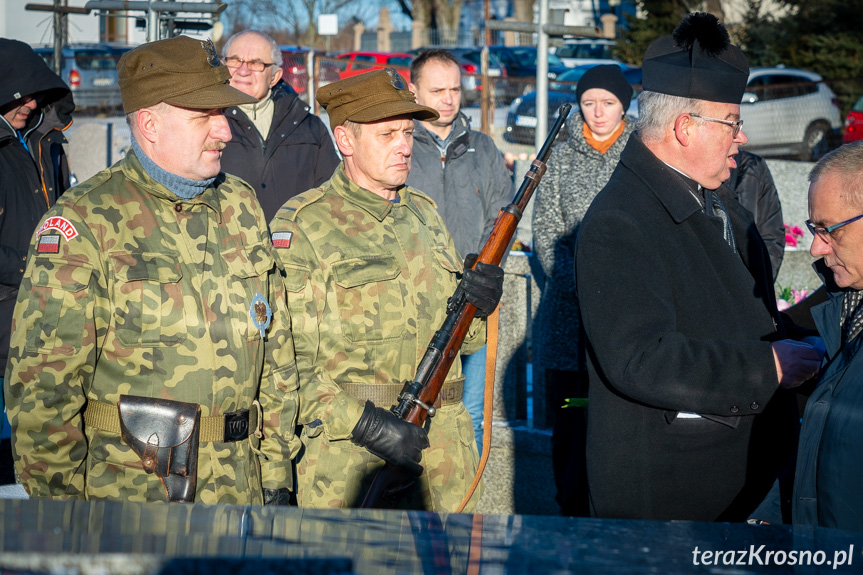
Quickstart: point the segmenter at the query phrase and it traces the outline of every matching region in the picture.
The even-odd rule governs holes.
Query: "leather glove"
[[[468,254],[465,260],[462,284],[466,299],[478,309],[474,317],[486,317],[497,307],[503,292],[504,270],[498,266],[479,262],[474,269],[470,269],[478,258],[477,254]]]
[[[422,428],[402,420],[386,409],[375,406],[373,402],[366,401],[364,410],[358,422],[352,431],[352,442],[393,465],[401,468],[417,476],[424,470],[419,463],[421,459],[421,451],[429,446],[427,432]]]
[[[263,498],[265,506],[277,505],[286,506],[290,505],[290,492],[288,488],[271,489],[263,488]]]

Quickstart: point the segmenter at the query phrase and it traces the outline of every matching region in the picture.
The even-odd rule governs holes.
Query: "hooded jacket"
[[[14,40],[0,39],[0,142],[0,366],[5,367],[9,346],[11,320],[19,285],[23,277],[30,239],[45,212],[69,186],[69,170],[62,144],[67,142],[62,132],[71,125],[74,102],[70,89],[27,44]],[[2,115],[10,111],[12,102],[36,94],[38,105],[19,134],[26,144],[21,143],[19,135]]]
[[[331,177],[339,163],[339,158],[326,127],[320,119],[309,112],[309,106],[279,83],[272,91],[274,112],[269,134],[262,137],[250,119],[236,105],[227,109],[225,115],[229,122],[232,138],[223,153],[221,163],[222,171],[240,177],[253,187],[269,222],[287,200],[300,193],[321,185]]]

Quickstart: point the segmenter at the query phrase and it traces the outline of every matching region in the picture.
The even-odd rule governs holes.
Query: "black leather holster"
[[[121,433],[122,438],[140,458],[147,473],[155,473],[165,487],[168,502],[194,502],[196,489],[197,463],[201,410],[200,405],[162,399],[122,395],[118,404]]]

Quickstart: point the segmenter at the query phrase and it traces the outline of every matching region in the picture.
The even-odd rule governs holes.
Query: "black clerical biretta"
[[[714,15],[707,13],[693,13],[686,16],[670,36],[663,36],[652,43],[646,51],[643,61],[643,90],[677,96],[723,103],[740,104],[749,76],[749,68],[747,58],[739,48],[731,44],[727,30]]]

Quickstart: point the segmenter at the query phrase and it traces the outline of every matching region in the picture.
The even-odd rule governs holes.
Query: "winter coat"
[[[297,95],[279,84],[272,90],[274,112],[269,134],[263,139],[252,122],[239,107],[233,106],[227,109],[225,115],[228,119],[232,134],[232,141],[228,142],[222,156],[221,169],[244,180],[254,188],[267,220],[271,220],[282,205],[290,198],[300,193],[318,186],[330,178],[340,161],[329,133],[321,120],[309,112],[310,108]]]
[[[441,154],[430,132],[425,129],[419,121],[415,122],[414,139],[411,170],[406,184],[427,194],[435,203],[454,241],[459,254],[463,258],[469,253],[478,253],[490,233],[500,210],[513,200],[513,187],[512,178],[504,163],[502,155],[491,138],[480,132],[471,130],[468,118],[460,112],[453,124],[454,133],[445,154]]]
[[[62,144],[68,142],[62,132],[71,125],[74,106],[72,94],[66,85],[28,45],[14,40],[0,39],[0,108],[23,97],[39,93],[39,106],[33,111],[21,133],[28,147],[20,142],[17,134],[5,119],[0,118],[0,368],[5,369],[8,352],[12,317],[19,286],[23,277],[31,237],[45,212],[70,185],[68,164]]]
[[[597,517],[704,521],[745,519],[768,492],[778,472],[793,450],[794,418],[792,395],[779,389],[771,342],[785,335],[776,307],[767,253],[749,212],[735,201],[730,191],[721,186],[717,191],[727,211],[737,245],[735,254],[723,238],[723,222],[718,216],[708,216],[694,196],[694,186],[658,159],[635,134],[631,137],[608,184],[595,199],[582,222],[577,239],[577,289],[588,346],[589,388],[587,465],[592,511]]]
[[[785,232],[781,205],[778,193],[766,161],[760,156],[741,150],[735,157],[738,167],[730,171],[731,175],[725,185],[733,191],[737,200],[753,214],[756,226],[764,241],[770,256],[773,278],[776,279],[784,256],[785,244]]]
[[[792,515],[794,524],[811,525],[858,531],[863,531],[863,445],[863,421],[860,416],[863,405],[863,338],[859,335],[843,347],[841,339],[840,321],[844,292],[832,283],[832,274],[821,259],[815,265],[825,282],[829,296],[828,301],[813,308],[812,315],[826,347],[818,384],[807,403],[801,430],[793,492]]]
[[[584,343],[579,341],[580,321],[575,282],[575,240],[581,220],[595,197],[605,185],[616,167],[621,153],[634,129],[634,120],[626,119],[623,133],[604,155],[587,143],[583,133],[583,120],[578,116],[571,116],[568,125],[569,136],[566,141],[555,146],[547,164],[548,168],[541,182],[534,201],[532,229],[534,254],[539,265],[538,283],[542,286],[542,294],[534,326],[534,356],[537,363],[546,369],[581,371],[587,369],[582,351]]]

